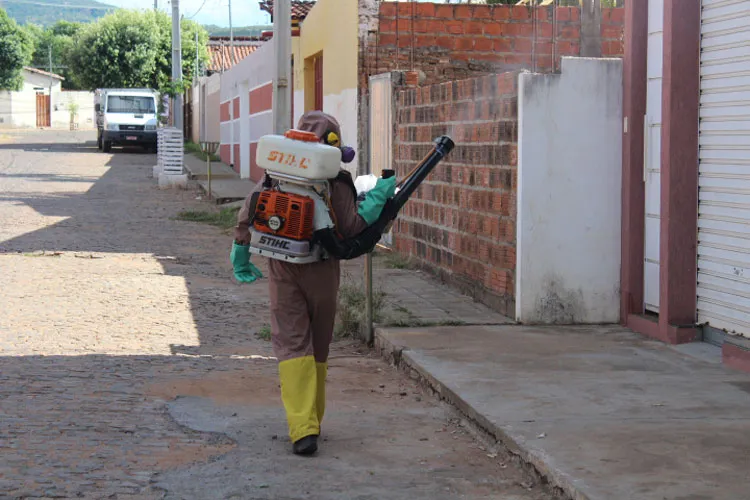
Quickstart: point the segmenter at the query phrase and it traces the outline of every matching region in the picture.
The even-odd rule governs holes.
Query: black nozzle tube
[[[397,211],[401,209],[406,202],[418,187],[437,165],[455,146],[454,142],[447,136],[442,136],[434,140],[435,145],[433,149],[421,162],[415,169],[413,175],[406,179],[402,188],[393,197],[393,201]]]
[[[454,147],[454,143],[448,136],[442,136],[435,140],[435,147],[422,161],[415,169],[413,174],[406,181],[403,188],[395,195],[387,201],[378,219],[355,237],[342,240],[337,237],[333,229],[328,228],[316,231],[315,238],[325,249],[331,257],[341,260],[348,260],[356,258],[372,251],[380,240],[385,229],[397,216],[399,211],[421,183],[437,165]]]

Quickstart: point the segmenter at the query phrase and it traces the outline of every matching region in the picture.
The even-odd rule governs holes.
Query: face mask
[[[345,146],[340,148],[341,149],[342,157],[342,162],[344,163],[348,163],[352,162],[355,157],[356,154],[354,149],[348,146]]]

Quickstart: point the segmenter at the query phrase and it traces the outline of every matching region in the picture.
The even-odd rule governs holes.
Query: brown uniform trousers
[[[286,410],[290,436],[293,442],[309,435],[318,435],[325,408],[325,383],[327,375],[327,362],[334,329],[340,280],[340,262],[334,259],[308,264],[296,264],[270,259],[269,291],[271,307],[272,341],[275,354],[279,362],[283,402]],[[356,196],[352,189],[343,180],[330,181],[332,209],[335,215],[337,229],[343,238],[352,237],[366,228],[367,224],[357,213]],[[250,199],[249,195],[238,217],[238,224],[235,230],[235,240],[241,244],[249,243]]]

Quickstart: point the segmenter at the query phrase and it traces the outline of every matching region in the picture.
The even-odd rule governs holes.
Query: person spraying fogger
[[[342,144],[340,125],[333,116],[315,110],[302,115],[297,127],[283,135],[263,136],[258,143],[257,163],[267,171],[263,180],[246,199],[239,213],[230,257],[237,281],[249,283],[263,276],[251,262],[251,255],[269,258],[269,283],[271,314],[272,345],[278,361],[282,401],[285,409],[293,453],[310,456],[316,452],[326,405],[326,385],[329,350],[333,335],[340,278],[340,261],[355,258],[373,250],[385,230],[392,222],[408,197],[427,174],[454,145],[447,137],[440,151],[424,169],[417,168],[397,193],[396,178],[390,173],[380,177],[359,204],[352,176],[340,166],[354,160],[355,150]]]

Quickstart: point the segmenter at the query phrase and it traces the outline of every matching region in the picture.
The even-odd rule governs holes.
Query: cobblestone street
[[[270,342],[256,334],[267,324],[267,282],[239,286],[233,280],[229,261],[230,237],[219,228],[174,219],[182,210],[206,210],[208,206],[194,189],[160,191],[151,175],[156,156],[128,150],[98,151],[94,132],[0,132],[0,498],[227,499],[473,499],[542,500],[552,497],[507,454],[477,439],[450,408],[423,394],[414,382],[356,343],[342,341],[333,348],[330,371],[329,408],[319,457],[305,460],[291,455]],[[402,274],[398,287],[409,287]]]

